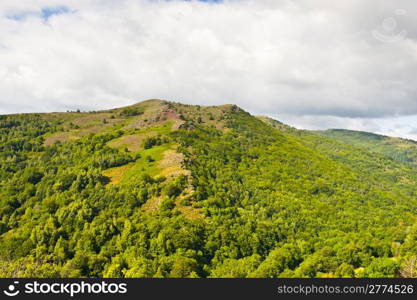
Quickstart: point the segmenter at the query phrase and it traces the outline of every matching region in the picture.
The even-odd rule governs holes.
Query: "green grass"
[[[145,137],[150,136],[162,135],[167,135],[172,131],[173,121],[168,121],[158,126],[141,128],[142,129],[131,129],[125,130],[123,136],[108,142],[108,145],[113,148],[120,149],[126,148],[135,149],[140,149],[137,151],[132,151],[132,155],[140,154],[140,159],[133,163],[123,166],[109,169],[102,173],[112,179],[112,184],[119,184],[129,183],[138,179],[141,175],[146,174],[153,176],[157,175],[163,170],[158,167],[158,163],[163,157],[163,153],[167,150],[174,149],[174,144],[164,144],[159,146],[155,146],[149,149],[144,149],[142,144]],[[137,135],[135,136],[144,137],[137,142],[141,145],[126,144],[123,140],[123,137]],[[115,131],[122,129],[118,125],[114,130]],[[155,161],[149,162],[147,157],[150,157]]]
[[[131,169],[127,172],[122,180],[122,184],[126,180],[131,180],[135,178],[139,174],[147,173],[151,176],[155,176],[161,172],[161,170],[158,166],[158,162],[163,158],[163,155],[166,150],[173,149],[173,144],[163,144],[165,145],[156,146],[150,149],[146,149],[139,152],[142,157],[136,161]],[[154,161],[149,163],[146,158],[151,157]]]
[[[148,127],[141,129],[138,131],[136,131],[136,133],[141,134],[151,133],[152,132],[161,135],[166,135],[170,133],[172,129],[173,123],[172,121],[168,121],[159,126],[152,127]]]
[[[162,145],[136,152],[135,154],[140,154],[141,156],[136,162],[132,163],[122,166],[106,170],[103,174],[112,178],[112,183],[115,184],[121,183],[120,184],[135,182],[134,181],[139,179],[143,174],[147,174],[153,177],[158,175],[162,170],[162,169],[158,167],[158,163],[163,157],[165,151],[171,149],[175,148],[173,144],[164,144]],[[154,160],[151,162],[148,161],[148,157],[150,157]]]

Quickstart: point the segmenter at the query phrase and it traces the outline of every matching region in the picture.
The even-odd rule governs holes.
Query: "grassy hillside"
[[[410,140],[400,138],[384,136],[366,132],[354,131],[339,129],[330,129],[332,130],[316,131],[315,133],[356,146],[364,148],[389,156],[396,161],[416,167],[417,165],[417,142]]]
[[[203,107],[150,99],[132,106],[104,111],[14,115],[0,116],[0,277],[17,277],[39,276],[44,277],[363,277],[410,276],[415,269],[417,200],[415,183],[417,174],[414,168],[383,155],[307,131],[300,131],[270,119],[254,117],[234,105]]]

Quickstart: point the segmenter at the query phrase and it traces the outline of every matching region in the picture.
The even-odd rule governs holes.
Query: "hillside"
[[[415,273],[417,226],[416,170],[410,165],[393,159],[383,152],[379,153],[340,140],[293,128],[272,119],[252,116],[235,105],[211,106],[195,106],[159,100],[149,100],[131,106],[103,111],[8,115],[0,117],[0,277],[313,277],[363,277],[410,276]]]
[[[396,161],[415,167],[417,166],[417,142],[410,140],[399,138],[380,135],[372,133],[339,129],[329,129],[331,130],[317,131],[314,133],[321,135],[346,143],[371,150],[385,155],[390,157]]]

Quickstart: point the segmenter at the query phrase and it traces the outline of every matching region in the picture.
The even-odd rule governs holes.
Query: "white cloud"
[[[345,124],[361,130],[384,130],[383,120],[417,115],[417,25],[415,14],[417,3],[413,0],[405,0],[398,3],[386,0],[360,0],[320,1],[231,0],[216,4],[192,1],[110,0],[1,0],[0,5],[0,113],[63,110],[79,107],[83,109],[98,109],[119,106],[150,98],[161,98],[189,103],[208,104],[235,103],[252,112],[285,116],[285,121],[296,125],[303,119],[302,126],[321,127],[341,127]],[[68,10],[42,18],[42,10],[63,8]],[[409,121],[417,125],[413,118],[407,117]],[[409,134],[398,129],[395,133]]]

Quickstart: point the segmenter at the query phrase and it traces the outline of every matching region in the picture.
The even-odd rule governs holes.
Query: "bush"
[[[342,263],[337,269],[335,273],[335,276],[339,278],[351,278],[355,277],[355,271],[353,266],[346,263]]]
[[[158,146],[164,144],[168,142],[168,140],[167,138],[163,138],[159,136],[155,137],[149,137],[144,140],[143,145],[144,149],[149,149],[155,146]]]
[[[391,258],[375,258],[369,266],[365,268],[364,272],[363,277],[370,278],[376,278],[393,277],[397,276],[400,269],[400,263],[396,261]]]
[[[175,204],[173,200],[171,199],[164,199],[166,200],[162,201],[160,208],[163,211],[167,211],[172,210],[175,206]]]
[[[165,192],[168,197],[176,197],[180,195],[182,191],[182,190],[179,186],[174,183],[171,183],[166,187]]]
[[[120,116],[125,117],[130,117],[137,116],[143,114],[143,111],[137,108],[125,108],[120,112]]]

